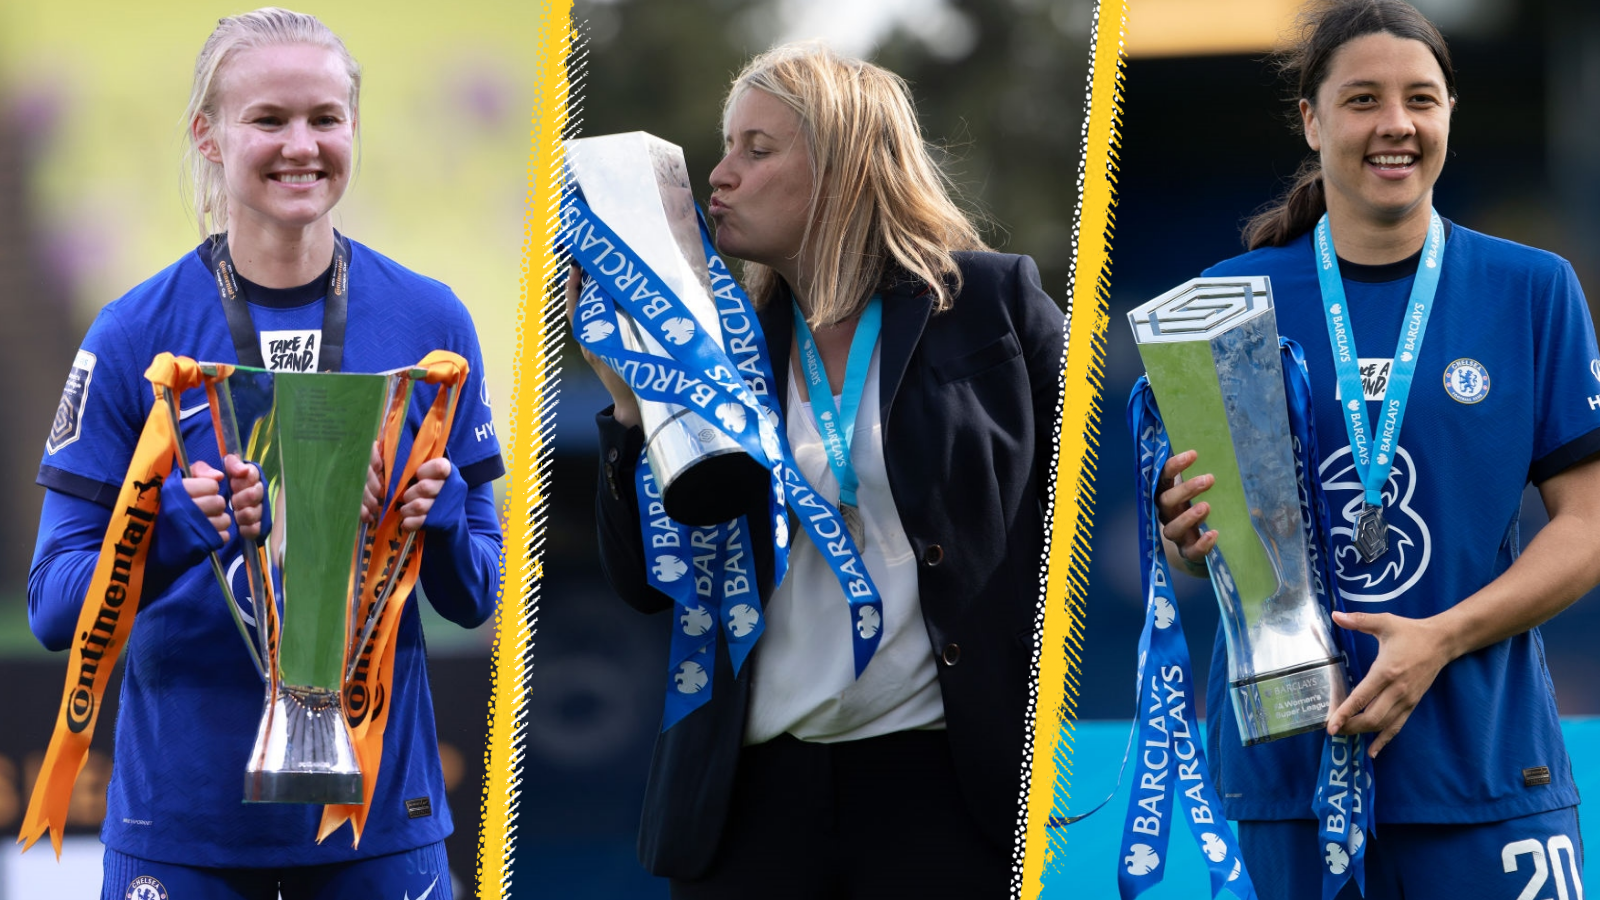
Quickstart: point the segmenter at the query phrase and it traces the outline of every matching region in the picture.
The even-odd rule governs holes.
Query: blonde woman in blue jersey
[[[501,538],[491,484],[504,470],[483,388],[482,360],[471,318],[450,290],[335,232],[331,217],[354,172],[361,72],[338,37],[312,16],[271,8],[222,19],[200,53],[187,116],[197,216],[207,241],[102,310],[78,353],[40,469],[39,482],[48,489],[29,583],[30,625],[45,647],[68,648],[111,510],[153,397],[141,374],[159,352],[258,365],[374,373],[413,365],[435,348],[456,352],[471,366],[445,458],[426,463],[406,491],[403,528],[428,534],[420,575],[429,602],[447,619],[470,628],[494,612]],[[260,528],[260,487],[251,468],[217,458],[216,440],[199,391],[180,397],[182,433],[196,478],[166,480],[138,617],[129,638],[102,837],[106,845],[102,897],[308,898],[451,897],[443,840],[453,829],[443,787],[418,609],[407,602],[398,627],[382,764],[359,844],[343,826],[318,844],[319,805],[242,803],[245,768],[261,711],[262,683],[242,646],[205,554],[217,549],[227,571]],[[241,328],[229,327],[212,267],[230,255],[248,311]],[[402,460],[434,390],[419,387],[399,449]],[[232,516],[221,489],[225,468],[232,490]],[[232,587],[249,615],[241,572]],[[331,279],[336,259],[347,265],[348,279]],[[343,306],[343,328],[329,325]]]
[[[1353,633],[1360,682],[1329,720],[1328,733],[1368,735],[1376,827],[1366,844],[1367,898],[1581,896],[1582,856],[1574,787],[1537,628],[1600,581],[1600,415],[1588,398],[1600,391],[1600,356],[1586,304],[1571,267],[1557,256],[1480,234],[1440,218],[1442,242],[1423,259],[1433,215],[1433,189],[1445,162],[1457,89],[1448,51],[1435,26],[1401,0],[1340,0],[1307,10],[1302,40],[1286,57],[1310,158],[1286,197],[1251,221],[1244,232],[1250,252],[1206,270],[1208,275],[1269,275],[1281,333],[1303,346],[1312,387],[1322,483],[1333,516],[1333,569],[1344,607],[1333,622]],[[1241,847],[1261,897],[1318,897],[1321,871],[1342,861],[1322,848],[1310,810],[1323,735],[1314,734],[1243,748],[1225,698],[1226,668],[1219,639],[1209,684],[1211,758],[1229,819],[1240,820]],[[1349,313],[1360,366],[1416,365],[1392,465],[1364,483],[1352,457],[1325,312],[1329,287],[1318,278],[1314,241],[1324,228],[1338,261],[1334,283]],[[1159,503],[1169,553],[1202,578],[1216,535],[1196,528],[1208,516],[1206,463],[1190,451],[1176,454],[1165,468]],[[1419,264],[1442,267],[1416,359],[1393,351],[1403,320],[1410,321]],[[1351,544],[1358,517],[1369,504],[1381,507],[1388,552],[1366,559]],[[1537,486],[1551,521],[1526,547],[1518,547],[1516,524],[1523,488]],[[1393,400],[1371,383],[1363,388],[1368,422]]]

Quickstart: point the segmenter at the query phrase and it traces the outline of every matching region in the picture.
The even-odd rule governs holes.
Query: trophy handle
[[[416,532],[406,534],[400,553],[397,555],[395,564],[389,573],[378,599],[367,618],[358,640],[352,645],[344,682],[349,683],[354,680],[361,652],[369,640],[398,581],[397,575],[404,567],[414,545]]]
[[[246,547],[242,554],[244,560],[256,626],[256,638],[261,660],[270,661],[276,608],[272,597],[271,584],[263,564],[258,541],[256,546]],[[246,447],[238,430],[237,414],[229,381],[225,378],[207,378],[208,399],[212,402],[214,426],[222,455],[232,454],[243,460],[255,457],[254,447]],[[271,504],[272,497],[269,485],[263,483],[263,504]],[[263,672],[264,681],[276,673]],[[220,374],[213,367],[208,375]],[[268,477],[262,472],[263,481]]]
[[[249,628],[244,622],[217,552],[212,550],[208,556],[215,578],[223,594],[229,612],[249,652],[253,663],[263,681],[267,680],[268,674]],[[181,478],[191,477],[191,469],[182,435],[180,422],[178,418],[177,401],[170,387],[162,385],[160,389],[166,404],[174,436],[173,444],[176,451],[177,465]],[[251,563],[253,554],[245,552],[247,567]],[[258,613],[257,623],[263,622]],[[259,569],[259,559],[255,564]]]
[[[403,395],[408,404],[410,396],[410,380],[418,376],[419,369],[393,373],[386,388],[383,422],[378,439],[378,479],[381,491],[386,489],[394,463],[399,431],[404,422],[405,406],[397,403],[397,398]],[[368,553],[368,538],[376,524],[363,521],[359,527],[356,546],[356,559],[352,570],[357,573],[355,588],[358,595],[350,605],[346,637],[362,633],[362,639],[347,646],[347,657],[351,662],[345,682],[349,682],[353,676],[356,660],[371,630],[370,624],[363,634],[361,618],[361,593],[364,571],[363,556]]]
[[[347,684],[353,681],[362,652],[381,618],[383,611],[395,589],[415,545],[416,531],[407,534],[391,568],[379,576],[383,578],[381,589],[360,630],[359,638],[350,644],[345,679]],[[404,419],[404,406],[396,405],[399,398],[409,404],[411,383],[427,375],[426,369],[414,368],[394,380],[389,397],[389,410],[383,435],[384,444],[381,455],[383,469],[380,473],[381,482],[386,486],[393,464],[392,454],[398,449],[397,432]],[[444,385],[447,408],[453,410],[460,390],[458,383]],[[368,526],[363,525],[358,550],[365,547]],[[352,604],[352,626],[359,611],[359,604]],[[402,484],[397,490],[404,490]]]

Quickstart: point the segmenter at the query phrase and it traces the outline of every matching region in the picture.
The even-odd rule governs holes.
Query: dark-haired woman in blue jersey
[[[1302,345],[1312,383],[1322,483],[1333,518],[1332,564],[1343,607],[1333,622],[1352,633],[1360,682],[1329,720],[1329,734],[1364,735],[1375,784],[1375,830],[1365,837],[1367,897],[1580,897],[1582,863],[1573,780],[1537,628],[1600,581],[1600,402],[1600,356],[1587,306],[1570,264],[1551,254],[1474,232],[1433,212],[1433,188],[1445,163],[1456,87],[1448,50],[1435,26],[1401,0],[1341,0],[1308,10],[1300,43],[1286,57],[1305,137],[1313,153],[1285,198],[1246,225],[1247,254],[1209,268],[1206,275],[1268,275],[1282,333]],[[1321,874],[1348,862],[1319,840],[1312,803],[1324,735],[1310,734],[1244,749],[1233,736],[1224,653],[1219,639],[1210,680],[1210,744],[1227,816],[1240,822],[1241,847],[1261,897],[1318,897]],[[1215,535],[1196,528],[1208,516],[1206,463],[1190,451],[1174,455],[1164,471],[1159,503],[1169,553],[1202,578]],[[1404,413],[1393,449],[1363,466],[1367,440],[1352,441],[1345,411],[1359,411],[1375,441],[1390,410]],[[1517,515],[1526,484],[1538,487],[1551,521],[1526,547],[1518,547]],[[1357,348],[1344,373],[1332,349],[1328,316],[1346,311]],[[1388,548],[1376,556],[1359,552],[1352,538],[1373,516]],[[1358,373],[1368,368],[1414,372],[1408,392]],[[1415,354],[1395,348],[1401,328],[1424,321]],[[1337,262],[1320,278],[1316,247],[1326,245]],[[1351,404],[1354,384],[1368,402]]]

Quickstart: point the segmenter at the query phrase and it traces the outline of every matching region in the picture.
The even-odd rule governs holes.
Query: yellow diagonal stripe
[[[559,146],[569,115],[566,63],[571,40],[570,0],[550,0],[542,5],[538,45],[529,49],[538,63],[538,89],[532,113],[513,406],[506,513],[505,560],[492,667],[493,691],[489,722],[477,872],[479,900],[496,900],[510,895],[514,824],[517,812],[526,723],[526,681],[531,663],[548,512],[548,491],[554,422],[552,401],[558,376],[564,306],[549,291],[556,263],[552,248],[558,193]]]
[[[1044,586],[1045,604],[1036,652],[1037,685],[1032,708],[1026,816],[1020,840],[1024,854],[1020,880],[1014,881],[1013,895],[1029,900],[1040,895],[1044,874],[1066,840],[1065,829],[1048,827],[1057,791],[1065,793],[1071,776],[1071,741],[1088,570],[1107,321],[1112,228],[1127,5],[1123,0],[1099,0],[1092,35],[1088,96],[1080,170],[1080,192],[1075,234],[1060,430],[1050,515],[1051,528]]]

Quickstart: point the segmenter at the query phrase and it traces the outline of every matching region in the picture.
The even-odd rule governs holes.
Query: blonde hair
[[[970,219],[952,200],[953,184],[934,160],[922,135],[906,81],[872,63],[841,57],[817,41],[783,45],[756,56],[734,80],[723,109],[724,134],[734,103],[749,90],[761,90],[780,100],[798,115],[812,165],[812,192],[800,251],[802,264],[810,267],[811,326],[836,323],[860,311],[872,293],[885,286],[895,267],[930,286],[936,311],[948,310],[962,286],[953,251],[987,249]],[[744,264],[745,283],[756,303],[764,306],[778,291],[780,276],[766,265]]]
[[[222,166],[205,158],[195,138],[193,124],[201,116],[214,128],[218,114],[217,82],[219,74],[232,56],[239,52],[269,46],[303,44],[324,48],[336,54],[342,62],[350,81],[349,107],[353,117],[357,113],[361,78],[360,68],[339,38],[316,17],[275,7],[265,7],[248,13],[222,18],[203,46],[196,62],[191,94],[184,117],[185,131],[189,141],[184,160],[189,171],[193,204],[202,236],[227,230],[229,221],[228,206]]]

